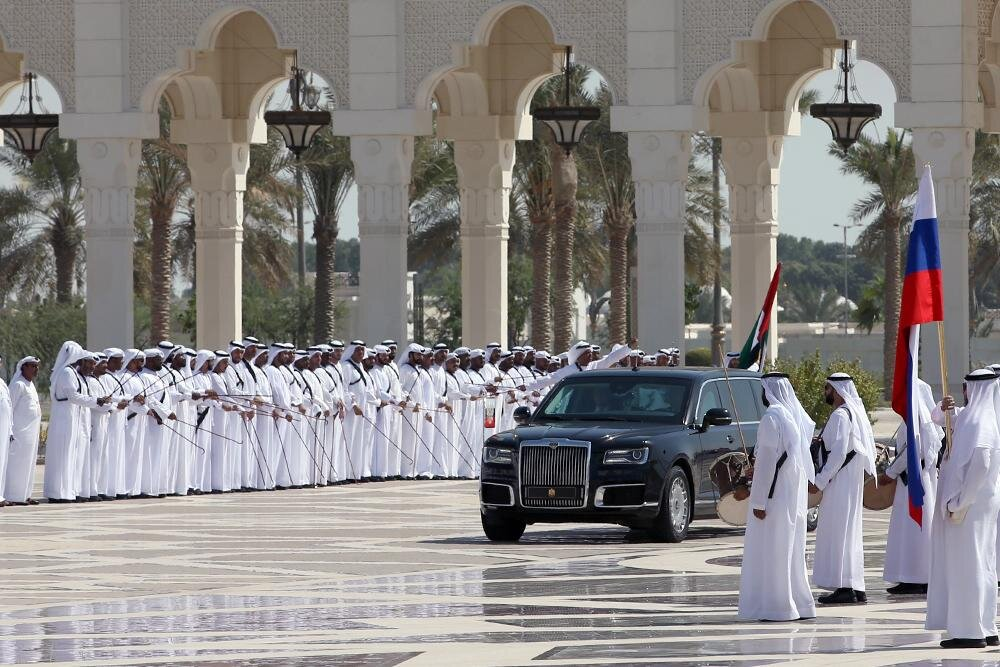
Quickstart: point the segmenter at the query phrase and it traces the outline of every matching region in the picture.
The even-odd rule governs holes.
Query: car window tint
[[[597,420],[604,418],[622,420],[652,420],[680,424],[687,409],[687,401],[690,385],[687,381],[656,377],[647,377],[638,374],[630,377],[593,377],[567,382],[559,386],[550,397],[536,413],[536,419],[542,420],[546,417]]]
[[[754,384],[748,380],[734,380],[731,382],[733,394],[735,398],[737,413],[741,422],[748,422],[759,421],[760,416],[757,409],[757,402],[753,393]]]
[[[711,382],[704,385],[702,389],[701,400],[699,406],[697,418],[697,422],[701,423],[706,413],[711,409],[725,407],[722,402],[716,386],[720,383]]]

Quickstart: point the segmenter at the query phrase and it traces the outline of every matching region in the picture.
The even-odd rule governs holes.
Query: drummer
[[[905,425],[897,431],[896,442],[897,458],[879,478],[878,485],[887,485],[897,481],[894,495],[885,555],[884,580],[897,584],[886,590],[892,595],[926,594],[930,566],[931,526],[936,517],[933,511],[923,511],[921,525],[910,517],[907,466],[907,430]],[[925,508],[934,508],[937,482],[937,464],[943,430],[932,422],[931,415],[935,405],[930,386],[918,378],[915,393],[917,422],[914,431],[920,464]]]
[[[834,409],[820,436],[825,462],[816,475],[815,483],[810,485],[810,492],[823,491],[816,534],[813,581],[817,587],[834,590],[830,594],[819,596],[820,604],[858,604],[867,602],[864,577],[864,558],[862,528],[862,496],[864,472],[875,475],[875,442],[867,411],[850,376],[844,373],[835,373],[828,377],[824,392],[825,401]]]
[[[786,621],[815,617],[816,611],[808,580],[805,556],[807,521],[807,484],[813,479],[813,467],[807,453],[815,425],[800,404],[786,374],[768,373],[763,376],[763,401],[767,408],[759,423],[755,453],[755,473],[751,490],[741,574],[738,616],[746,620]]]

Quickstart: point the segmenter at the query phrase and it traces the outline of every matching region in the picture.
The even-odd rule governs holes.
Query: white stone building
[[[692,132],[722,136],[732,212],[735,330],[748,331],[774,266],[782,138],[798,133],[797,100],[809,76],[832,66],[843,39],[855,42],[859,56],[882,67],[896,86],[896,124],[912,129],[918,161],[934,164],[944,257],[949,355],[956,362],[967,358],[967,269],[969,181],[975,130],[999,131],[1000,41],[995,0],[243,0],[0,0],[1,85],[9,91],[21,71],[34,71],[50,79],[62,99],[61,135],[77,139],[87,199],[88,292],[88,346],[132,343],[133,197],[141,140],[158,135],[157,107],[164,96],[173,110],[173,138],[187,144],[197,208],[198,343],[214,347],[241,332],[241,210],[250,143],[264,140],[263,97],[288,74],[293,58],[331,83],[335,99],[334,132],[350,137],[359,190],[362,304],[381,304],[360,312],[359,336],[404,338],[408,193],[414,136],[435,134],[454,143],[461,188],[464,338],[473,343],[506,339],[506,256],[508,201],[516,139],[531,137],[528,101],[543,80],[559,72],[564,46],[604,76],[614,93],[613,128],[628,133],[637,191],[638,333],[644,341],[684,340],[683,275],[684,188]]]

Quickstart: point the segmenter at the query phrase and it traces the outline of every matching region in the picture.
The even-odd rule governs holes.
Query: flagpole
[[[937,325],[939,349],[940,368],[942,387],[942,395],[945,396],[949,395],[948,378],[948,371],[945,340],[944,322],[938,320]],[[952,412],[948,410],[945,414],[945,430],[946,458],[949,457],[952,449]]]

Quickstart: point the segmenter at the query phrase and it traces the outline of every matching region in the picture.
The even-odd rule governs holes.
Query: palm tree
[[[20,152],[12,148],[3,148],[0,154],[0,164],[12,170],[16,178],[24,182],[34,202],[36,215],[46,222],[43,237],[50,247],[55,264],[56,300],[61,303],[71,302],[77,277],[82,271],[84,209],[79,167],[76,158],[76,145],[74,141],[61,139],[54,134],[33,162],[29,162]]]
[[[857,221],[872,220],[858,244],[859,248],[880,248],[883,257],[885,284],[882,309],[885,328],[883,350],[884,358],[883,362],[887,396],[891,389],[889,380],[893,377],[902,284],[901,247],[901,230],[909,218],[908,204],[917,187],[914,158],[911,146],[906,141],[906,130],[899,134],[889,127],[885,141],[877,141],[864,136],[846,152],[834,144],[830,148],[830,154],[842,159],[841,173],[857,176],[874,188],[852,207],[852,219]]]
[[[984,301],[997,298],[997,286],[993,276],[1000,263],[1000,253],[996,252],[1000,244],[1000,143],[996,136],[977,131],[970,192],[970,255],[971,259],[970,284],[971,313],[977,313]]]
[[[603,111],[601,119],[588,130],[587,140],[581,148],[580,153],[585,170],[599,192],[601,203],[601,218],[608,237],[608,250],[610,269],[609,341],[623,341],[628,339],[628,291],[629,269],[628,240],[634,224],[635,190],[632,178],[627,135],[611,131],[610,122],[611,93],[607,86],[602,84],[595,99]]]
[[[554,350],[567,350],[574,334],[574,263],[573,258],[578,187],[578,170],[575,155],[554,144],[549,145],[553,191],[553,202],[555,233],[555,257],[553,283],[554,309]],[[576,64],[569,72],[570,104],[593,105],[593,101],[585,86],[592,70]],[[565,76],[548,80],[533,98],[533,105],[544,105],[562,95],[555,90],[563,90],[566,85]]]
[[[313,236],[316,242],[316,276],[314,302],[314,340],[327,340],[334,336],[334,307],[336,242],[339,232],[339,214],[345,198],[353,183],[353,164],[351,160],[349,141],[346,137],[335,137],[329,129],[324,129],[314,139],[309,151],[302,157],[302,171],[305,181],[305,196],[314,215]]]
[[[514,173],[513,214],[529,220],[531,232],[530,249],[532,261],[531,306],[531,344],[537,349],[548,349],[552,341],[551,310],[551,265],[554,215],[550,163],[548,157],[548,145],[551,141],[548,129],[536,126],[534,140],[519,143]]]
[[[46,284],[47,264],[47,250],[44,235],[32,235],[33,217],[35,213],[34,200],[28,192],[20,188],[0,189],[0,307],[12,296],[22,296],[28,298],[39,296],[38,287]]]
[[[185,147],[169,142],[169,110],[164,104],[160,110],[161,138],[143,142],[137,199],[143,203],[140,209],[150,219],[150,298],[151,316],[150,335],[153,340],[170,339],[172,326],[171,313],[173,286],[172,223],[179,204],[190,188],[190,175],[187,168]],[[137,221],[146,216],[137,215]]]

